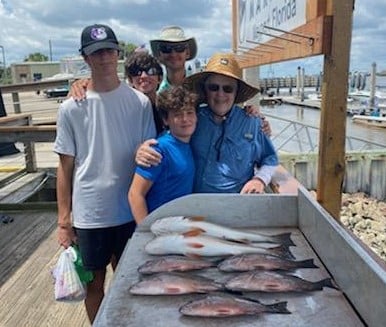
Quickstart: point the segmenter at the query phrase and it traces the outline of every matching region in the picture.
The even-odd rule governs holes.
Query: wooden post
[[[31,141],[27,142],[24,142],[24,150],[26,166],[26,171],[30,173],[38,171],[37,170],[36,157],[35,146],[35,142]],[[32,124],[32,116],[28,116],[28,125],[31,126]]]
[[[340,216],[342,189],[345,172],[345,142],[347,109],[348,77],[352,28],[352,20],[354,0],[329,0],[327,8],[332,12],[326,14],[333,15],[333,22],[331,40],[331,50],[329,54],[325,54],[324,59],[324,70],[322,90],[321,118],[320,125],[319,154],[318,177],[317,200],[335,219],[339,220]]]
[[[19,93],[17,92],[12,92],[12,97],[14,109],[15,114],[16,113],[21,113],[20,101],[19,97]]]

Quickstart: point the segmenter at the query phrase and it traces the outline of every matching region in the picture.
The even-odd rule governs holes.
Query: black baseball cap
[[[119,46],[118,41],[114,32],[109,26],[100,24],[94,24],[84,28],[81,35],[81,45],[80,52],[85,55],[89,55],[99,50],[104,49],[113,49],[120,50]]]

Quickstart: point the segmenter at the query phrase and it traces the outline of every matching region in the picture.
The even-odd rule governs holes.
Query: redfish
[[[254,242],[276,243],[291,246],[295,245],[290,237],[291,233],[286,233],[275,235],[268,235],[252,232],[243,231],[223,226],[205,221],[203,217],[172,216],[174,217],[167,217],[159,219],[151,225],[151,231],[156,235],[163,235],[169,233],[184,233],[192,231],[200,231],[202,234],[239,242],[247,243]]]
[[[327,278],[316,282],[307,281],[299,277],[279,272],[265,271],[253,271],[249,272],[241,273],[225,282],[225,288],[234,291],[251,291],[274,292],[301,292],[322,290],[325,287],[336,289],[338,289],[332,282],[331,278]]]
[[[222,271],[229,272],[243,271],[260,270],[292,270],[300,268],[319,268],[314,263],[313,259],[310,259],[299,261],[290,260],[271,255],[256,253],[250,254],[243,254],[230,257],[224,260],[218,264],[218,269]]]
[[[130,287],[129,292],[136,295],[174,295],[196,293],[206,293],[223,289],[223,285],[210,279],[199,276],[193,276],[173,273],[162,273],[160,274],[152,275],[141,280]]]
[[[209,295],[202,299],[193,300],[180,307],[179,312],[188,316],[211,317],[226,317],[246,315],[256,315],[264,313],[271,313],[288,314],[292,313],[287,308],[287,302],[280,302],[273,304],[264,304],[256,300],[239,297],[229,296]]]
[[[292,254],[287,247],[283,246],[268,248],[256,245],[244,244],[229,241],[214,237],[202,235],[194,235],[198,232],[190,232],[192,233],[180,234],[167,234],[156,237],[145,245],[145,251],[150,254],[155,255],[179,254],[191,256],[224,256],[241,254],[246,253],[261,253],[275,255],[287,258],[293,258]]]
[[[164,272],[174,272],[172,271],[180,272],[203,269],[217,266],[218,262],[211,261],[195,258],[191,258],[184,256],[175,256],[165,256],[158,258],[152,259],[147,261],[138,268],[138,272],[142,274],[150,274]]]

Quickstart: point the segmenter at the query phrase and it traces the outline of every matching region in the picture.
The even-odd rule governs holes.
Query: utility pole
[[[2,50],[2,56],[3,60],[2,58],[3,68],[3,74],[2,76],[3,84],[5,84],[7,75],[6,65],[5,56],[5,51],[3,46],[1,44],[0,47]]]
[[[49,57],[51,62],[52,60],[52,44],[50,39],[49,42],[49,52],[50,56]]]

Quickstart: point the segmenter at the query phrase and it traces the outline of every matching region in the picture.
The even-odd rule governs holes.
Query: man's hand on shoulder
[[[155,139],[150,139],[141,144],[136,153],[135,162],[136,160],[137,165],[144,167],[147,167],[156,166],[161,162],[162,158],[161,154],[152,148],[152,145],[155,145],[159,142]]]

